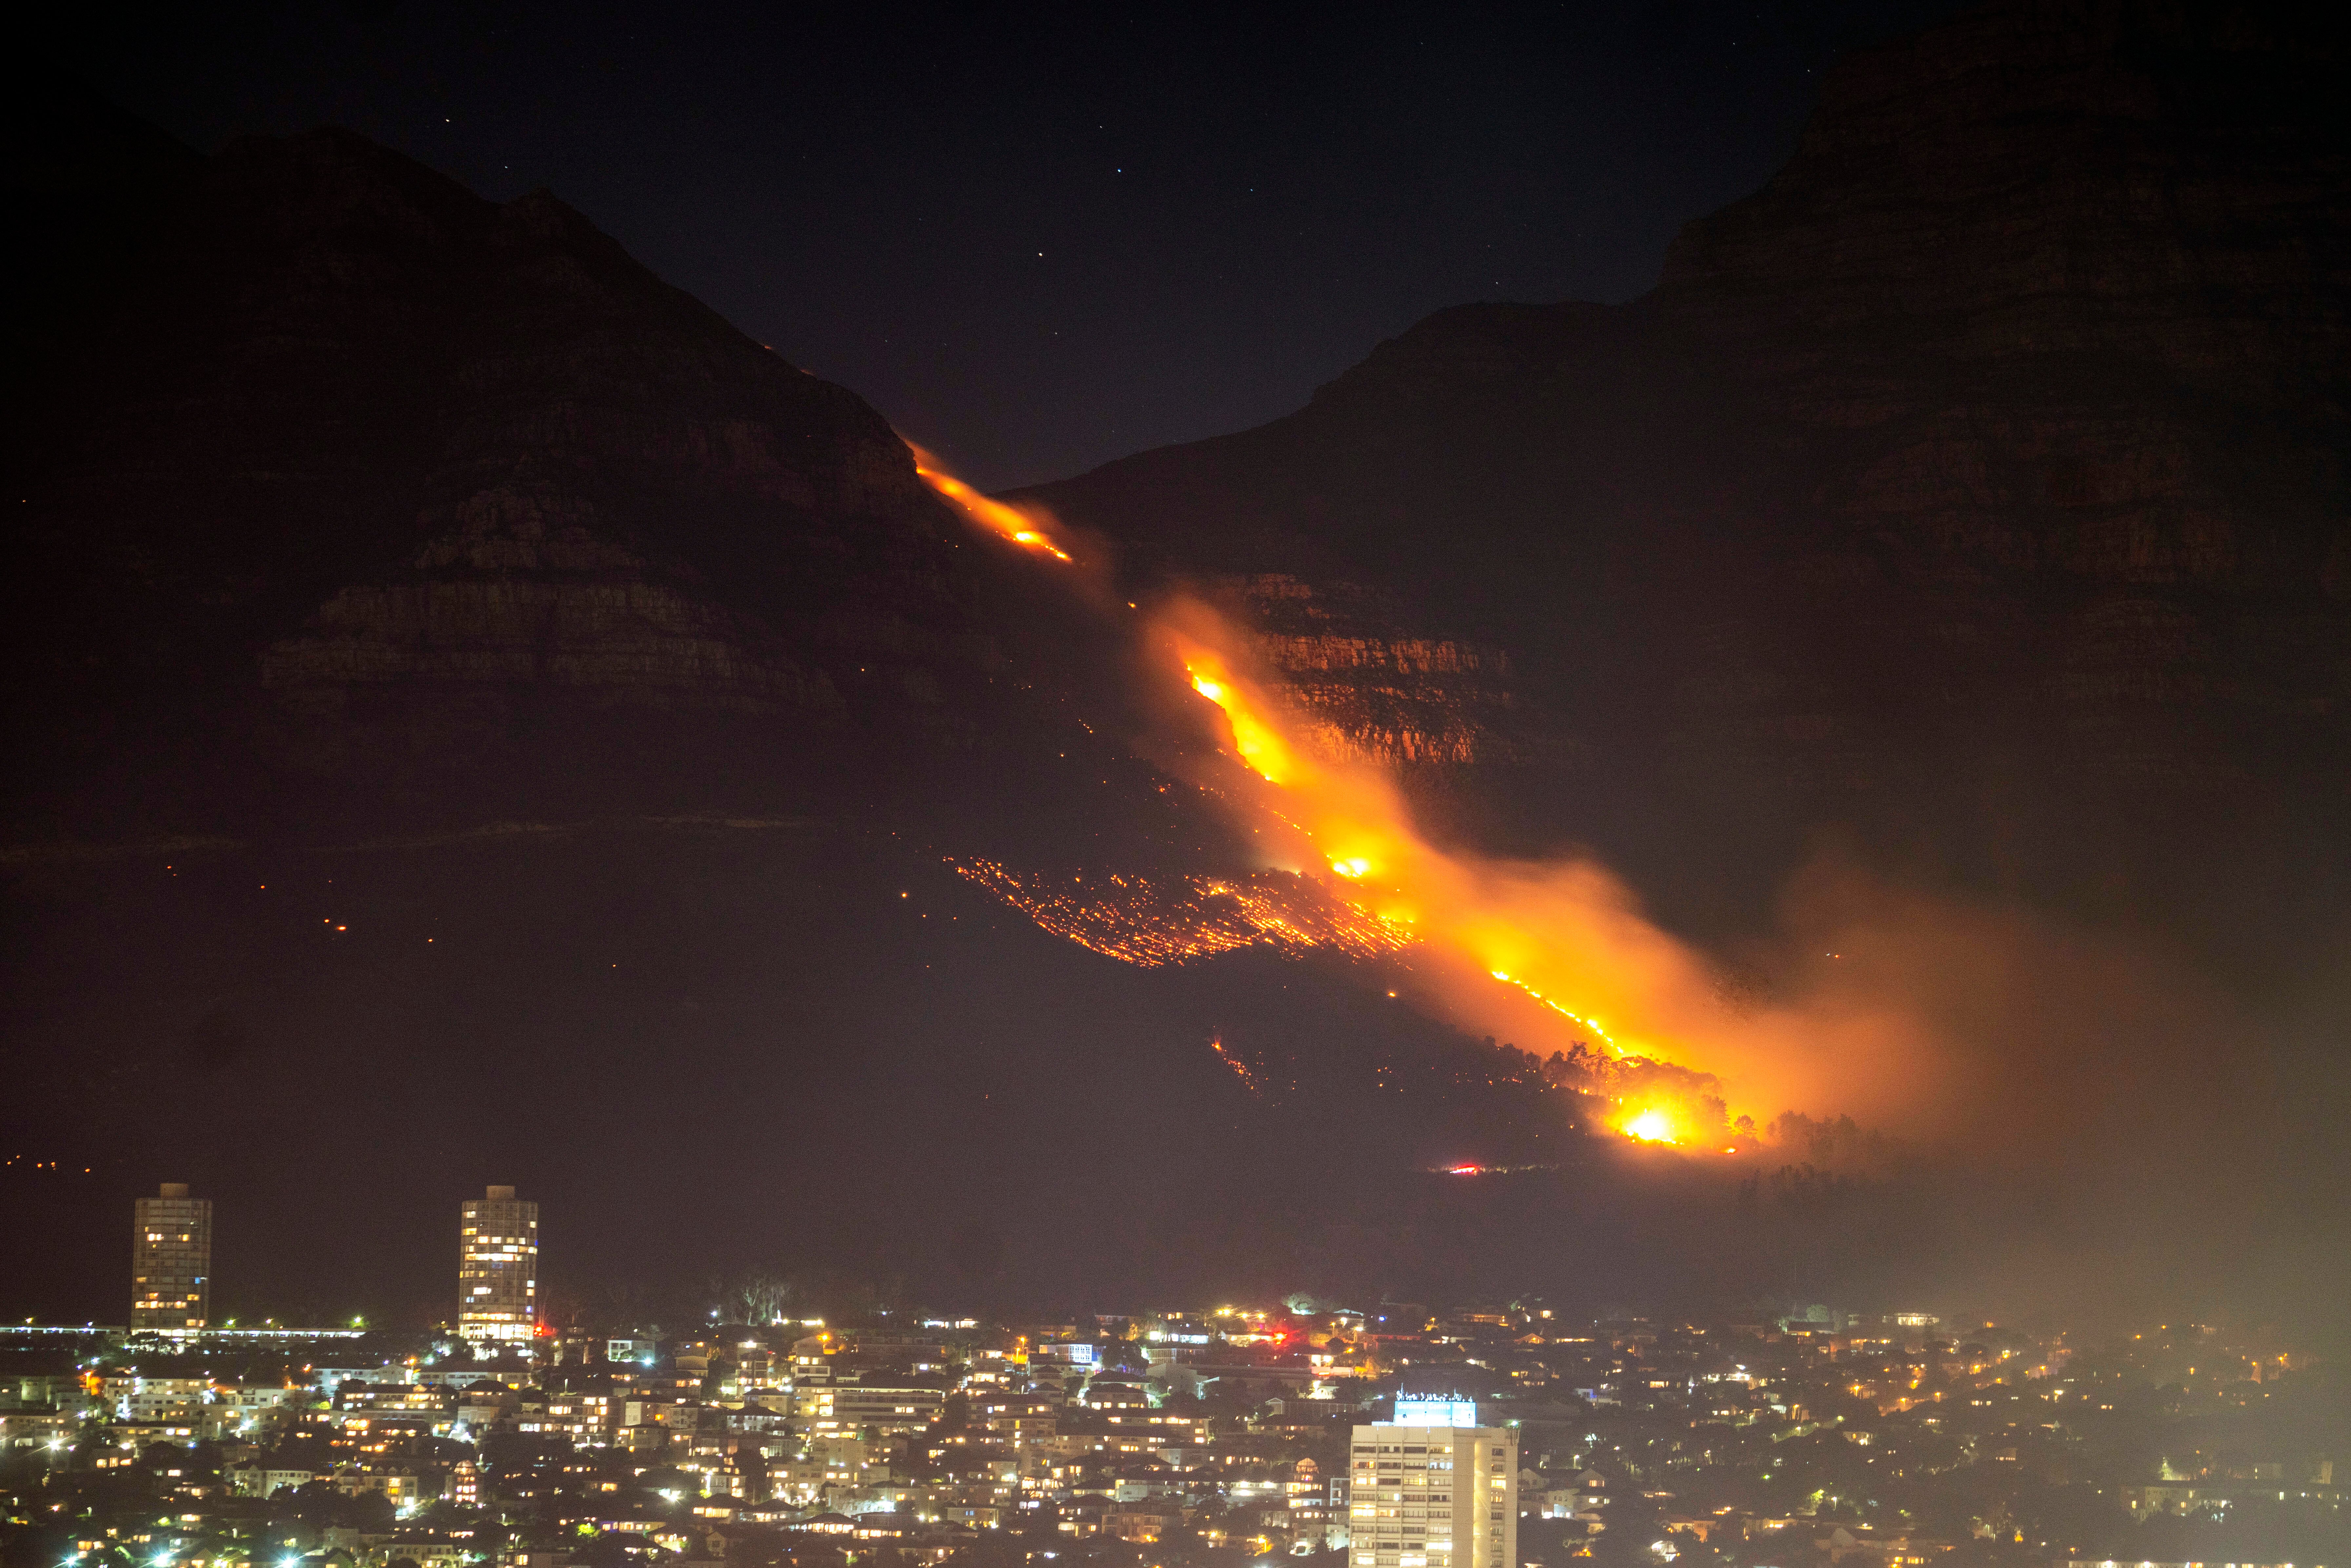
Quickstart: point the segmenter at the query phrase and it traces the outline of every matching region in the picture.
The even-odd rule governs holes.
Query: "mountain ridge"
[[[998,657],[975,622],[961,527],[930,497],[888,423],[850,392],[799,371],[640,267],[583,218],[542,192],[499,205],[346,131],[238,141],[202,164],[160,208],[138,278],[88,331],[33,435],[17,437],[28,490],[16,519],[20,594],[10,610],[28,724],[54,767],[39,793],[54,810],[127,742],[158,759],[235,748],[239,777],[311,769],[336,750],[423,771],[470,744],[517,755],[498,736],[614,709],[792,708],[813,719],[935,729],[945,688],[985,686]],[[110,714],[99,751],[77,748],[92,710]]]
[[[1826,833],[1927,877],[2179,936],[2272,982],[2334,924],[2351,857],[2329,802],[2351,742],[2349,383],[2351,157],[2325,109],[2328,33],[2314,44],[2285,7],[2163,7],[2114,0],[2008,0],[1839,64],[1791,161],[1756,194],[1685,227],[1653,292],[1626,305],[1466,305],[1428,317],[1266,427],[1137,455],[1023,494],[1129,548],[1140,580],[1282,574],[1337,591],[1369,582],[1405,596],[1397,637],[1479,635],[1509,652],[1519,724],[1562,738],[1555,764],[1407,764],[1428,811],[1468,838],[1529,852],[1593,844],[1686,927],[1732,936],[1766,919],[1780,883]]]
[[[1225,959],[1141,969],[1073,945],[958,873],[985,860],[1039,894],[1083,903],[1091,881],[1245,865],[1225,820],[1132,754],[1133,648],[932,501],[879,413],[782,363],[540,197],[496,207],[381,149],[337,134],[247,144],[169,187],[68,379],[35,386],[5,624],[16,669],[3,1042],[11,1144],[111,1173],[89,1213],[186,1174],[239,1215],[308,1211],[282,1235],[224,1232],[223,1269],[307,1286],[361,1249],[380,1281],[445,1277],[443,1193],[517,1179],[565,1219],[550,1281],[823,1256],[972,1301],[1075,1301],[1090,1291],[1542,1288],[1622,1300],[1976,1286],[2018,1245],[2125,1291],[2168,1267],[2179,1236],[2235,1260],[2251,1299],[2299,1244],[2273,1190],[2312,1203],[2340,1148],[2323,1092],[2256,1125],[2271,1162],[2182,1156],[2126,1082],[2011,1191],[1978,1179],[2005,1149],[1836,1213],[1738,1216],[1711,1170],[1579,1129],[1556,1102],[1496,1083],[1496,1052],[1417,1013],[1333,951],[1282,958],[1202,891]],[[1249,620],[1333,749],[1395,765],[1435,831],[1501,853],[1595,846],[1681,931],[1736,952],[1801,852],[1837,830],[1956,882],[2152,925],[2173,904],[2293,966],[2339,878],[2342,621],[2324,565],[2343,483],[2328,461],[2344,399],[2195,401],[2144,356],[1966,358],[1648,303],[1461,308],[1425,322],[1275,427],[1134,459],[1044,494],[1125,548],[1136,580],[1201,580]],[[1461,1160],[1561,1167],[1489,1185],[1429,1174]],[[2003,1089],[2068,1080],[1996,1040]],[[77,1320],[110,1297],[113,1258],[84,1263]],[[2287,1069],[2213,1051],[2216,1084]]]

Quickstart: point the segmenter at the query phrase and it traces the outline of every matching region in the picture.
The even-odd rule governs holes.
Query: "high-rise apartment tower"
[[[537,1203],[517,1200],[512,1186],[489,1186],[484,1198],[465,1201],[462,1209],[459,1334],[479,1345],[528,1342],[535,1333],[538,1226]]]
[[[130,1326],[135,1331],[181,1331],[204,1328],[208,1315],[212,1230],[211,1200],[190,1197],[186,1184],[162,1183],[157,1197],[137,1198],[134,1212],[133,1263],[134,1290]]]
[[[1517,1568],[1518,1435],[1511,1429],[1477,1427],[1472,1401],[1398,1399],[1395,1422],[1354,1427],[1349,1471],[1350,1568]]]

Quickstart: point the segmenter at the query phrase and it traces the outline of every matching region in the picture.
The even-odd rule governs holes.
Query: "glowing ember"
[[[1612,1051],[1622,1051],[1596,1021],[1575,1013],[1523,981],[1502,970],[1490,970],[1491,977],[1498,981],[1516,988],[1546,1008],[1589,1030]]]
[[[1293,953],[1329,947],[1363,958],[1393,955],[1411,942],[1410,933],[1356,907],[1312,880],[1270,870],[1241,877],[1162,879],[1117,874],[1018,874],[989,860],[950,861],[958,873],[990,891],[1050,932],[1105,956],[1151,968],[1261,945]]]
[[[1228,1050],[1221,1040],[1210,1040],[1210,1047],[1221,1061],[1233,1071],[1252,1097],[1262,1097],[1262,1087],[1256,1073],[1251,1067]]]

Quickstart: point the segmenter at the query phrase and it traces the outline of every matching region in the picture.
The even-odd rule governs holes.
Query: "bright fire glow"
[[[1497,860],[1441,849],[1423,837],[1395,784],[1378,768],[1322,756],[1305,738],[1313,732],[1271,684],[1253,678],[1250,642],[1207,605],[1180,598],[1153,614],[1151,632],[1191,690],[1219,711],[1223,745],[1247,775],[1195,767],[1196,779],[1231,807],[1267,865],[1289,871],[1329,867],[1331,894],[1393,932],[1409,931],[1419,966],[1460,1023],[1548,1049],[1583,1040],[1630,1069],[1655,1063],[1705,1075],[1660,1106],[1648,1089],[1628,1085],[1610,1124],[1635,1140],[1726,1153],[1723,1121],[1744,1112],[1764,1121],[1788,1106],[1837,1104],[1867,1113],[1933,1093],[1931,1042],[1923,1021],[1908,1009],[1855,991],[1827,992],[1788,1006],[1729,1006],[1713,964],[1647,920],[1623,883],[1588,858],[1540,862]],[[981,525],[1029,549],[1071,560],[1031,516],[976,494],[916,449],[922,476]]]
[[[1622,1129],[1627,1135],[1639,1141],[1671,1144],[1679,1142],[1671,1118],[1664,1110],[1652,1108],[1641,1112],[1624,1124]]]
[[[1180,651],[1192,689],[1224,711],[1231,727],[1234,752],[1245,765],[1270,783],[1286,786],[1299,775],[1298,762],[1289,743],[1273,726],[1261,720],[1259,708],[1246,700],[1221,657],[1207,645],[1187,643]]]
[[[908,441],[919,476],[977,524],[1021,547],[1071,563],[1074,559],[1044,531],[1040,519],[1014,507],[991,498],[940,468],[935,458],[921,446]]]
[[[1207,780],[1234,806],[1271,863],[1332,868],[1334,893],[1394,924],[1408,923],[1424,957],[1445,962],[1451,977],[1435,988],[1464,1024],[1536,1045],[1547,1031],[1523,1009],[1529,1000],[1565,1028],[1551,1043],[1580,1038],[1617,1061],[1662,1063],[1712,1076],[1719,1083],[1660,1107],[1645,1093],[1620,1107],[1633,1121],[1610,1120],[1634,1138],[1714,1152],[1728,1144],[1698,1135],[1742,1113],[1765,1122],[1791,1105],[1841,1103],[1869,1110],[1863,1090],[1926,1083],[1928,1040],[1917,1019],[1880,1003],[1848,1001],[1737,1009],[1726,1005],[1714,965],[1647,920],[1619,880],[1590,860],[1500,861],[1438,848],[1422,836],[1395,785],[1378,768],[1318,755],[1302,738],[1311,730],[1273,686],[1249,677],[1245,639],[1206,605],[1179,600],[1159,614],[1157,629],[1195,690],[1222,712],[1233,755],[1261,780]]]

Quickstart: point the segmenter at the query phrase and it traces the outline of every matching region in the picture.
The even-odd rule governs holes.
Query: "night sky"
[[[339,124],[360,131],[498,199],[550,187],[658,272],[807,369],[845,384],[990,487],[1055,478],[1144,448],[1247,427],[1287,413],[1376,344],[1432,310],[1469,300],[1625,299],[1645,291],[1677,226],[1757,187],[1789,152],[1823,67],[1844,48],[1912,27],[1951,8],[1938,0],[1805,0],[1770,5],[1669,0],[1613,5],[1287,7],[1222,13],[1198,7],[659,6],[308,5],[228,11],[79,7],[56,48],[64,68],[202,150],[240,135]]]

